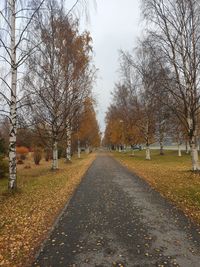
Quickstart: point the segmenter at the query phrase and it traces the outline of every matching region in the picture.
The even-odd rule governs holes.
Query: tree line
[[[141,4],[143,19],[145,22],[144,36],[138,41],[138,45],[132,52],[120,51],[120,80],[115,86],[113,94],[113,100],[107,112],[106,121],[106,128],[104,142],[110,146],[131,145],[146,144],[146,159],[150,159],[150,145],[156,142],[160,143],[160,153],[163,154],[163,143],[169,135],[176,141],[179,147],[181,143],[186,143],[186,147],[189,147],[192,160],[192,169],[195,171],[200,169],[198,158],[199,121],[200,73],[200,5],[198,0],[168,0],[164,1],[158,0],[144,0]]]
[[[92,147],[98,146],[100,142],[100,135],[95,110],[95,102],[92,95],[92,89],[96,76],[96,69],[92,62],[92,39],[90,33],[86,31],[80,32],[80,21],[72,12],[81,1],[77,1],[70,10],[66,10],[64,1],[54,0],[47,1],[43,0],[26,1],[10,0],[0,5],[0,20],[1,24],[0,33],[0,57],[3,64],[0,70],[0,78],[1,82],[0,93],[1,113],[2,117],[0,130],[2,139],[8,145],[9,163],[9,189],[16,189],[17,185],[16,181],[17,173],[16,146],[25,146],[31,149],[39,147],[51,154],[53,171],[58,168],[59,149],[65,156],[67,161],[71,161],[72,150],[78,150],[79,156],[82,145],[88,150]]]

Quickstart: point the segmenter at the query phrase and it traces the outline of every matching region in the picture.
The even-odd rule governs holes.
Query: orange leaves
[[[24,155],[28,154],[29,153],[29,149],[27,147],[21,146],[22,147],[17,147],[16,150],[17,154]]]
[[[92,99],[89,98],[89,97],[85,100],[84,104],[84,108],[83,112],[80,117],[79,133],[79,137],[81,141],[86,143],[94,147],[98,147],[100,144],[100,135],[98,123],[96,118],[96,114],[93,106]]]
[[[112,139],[113,144],[122,144],[123,142],[123,126],[121,122],[119,121],[121,120],[115,120],[117,121],[112,121],[109,126],[111,127],[110,135],[111,141]]]
[[[50,172],[50,163],[48,163],[43,161],[41,165],[27,170],[20,168],[18,181],[19,183],[20,193],[11,196],[7,196],[0,204],[0,266],[8,267],[21,266],[26,266],[31,263],[37,249],[47,233],[50,229],[56,217],[67,201],[81,180],[81,178],[93,160],[96,155],[90,154],[88,157],[80,161],[74,159],[72,164],[66,165],[63,160],[59,164],[61,168],[58,172]]]
[[[66,18],[62,20],[57,19],[54,23],[54,27],[56,28],[56,38],[55,43],[58,50],[62,55],[60,58],[60,63],[63,67],[63,70],[66,70],[66,75],[70,75],[67,73],[70,68],[71,72],[72,70],[71,77],[68,77],[69,81],[71,79],[75,80],[86,67],[90,60],[90,55],[89,55],[92,50],[91,43],[91,37],[88,32],[84,32],[80,34],[78,29],[79,25],[78,21],[71,18]]]

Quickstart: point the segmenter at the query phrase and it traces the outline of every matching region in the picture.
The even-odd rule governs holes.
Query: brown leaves
[[[80,161],[76,160],[70,165],[66,165],[63,161],[59,163],[61,168],[57,173],[49,171],[50,163],[42,162],[41,166],[33,167],[29,170],[19,169],[19,185],[22,192],[13,196],[9,196],[0,203],[0,220],[1,224],[0,233],[0,266],[21,266],[25,266],[33,260],[34,255],[40,244],[50,229],[55,219],[81,180],[81,178],[95,157],[91,154],[86,158]]]
[[[80,116],[80,121],[79,130],[78,134],[81,141],[81,142],[86,143],[94,147],[98,147],[100,144],[100,135],[98,123],[96,118],[96,114],[94,108],[93,100],[92,99],[88,97],[84,102],[84,109],[81,115]]]
[[[140,152],[136,152],[136,157],[130,157],[129,155],[119,154],[114,154],[114,156],[122,162],[126,166],[142,177],[153,187],[157,190],[164,196],[168,198],[178,205],[188,215],[199,223],[200,223],[200,174],[194,173],[190,171],[191,165],[191,160],[190,155],[183,155],[182,157],[178,157],[176,151],[165,151],[165,156],[160,156],[158,151],[152,150],[152,161],[144,161],[144,151]]]

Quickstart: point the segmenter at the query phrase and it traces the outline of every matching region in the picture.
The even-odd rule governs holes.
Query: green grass
[[[190,160],[190,155],[185,153],[186,152],[182,152],[182,157],[180,157],[178,156],[178,152],[175,150],[168,150],[164,151],[164,155],[160,155],[160,151],[155,149],[152,149],[151,152],[151,159],[160,162],[166,161],[169,162],[175,162],[173,161],[180,162],[185,162],[185,160]],[[134,156],[131,156],[131,151],[124,152],[118,153],[120,152],[114,152],[114,154],[118,157],[125,157],[129,156],[135,160],[141,161],[145,160],[145,149],[141,150],[142,151],[136,150],[134,152]]]

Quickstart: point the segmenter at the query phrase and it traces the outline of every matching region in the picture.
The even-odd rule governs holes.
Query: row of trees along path
[[[65,11],[65,5],[64,1],[54,0],[42,0],[26,1],[10,0],[5,2],[5,6],[1,2],[0,20],[1,24],[0,35],[0,57],[5,63],[0,73],[1,87],[0,92],[2,108],[0,112],[9,119],[10,134],[9,141],[9,189],[13,190],[17,188],[16,177],[16,146],[17,130],[20,126],[29,128],[32,131],[37,132],[46,148],[51,148],[53,155],[52,170],[58,169],[58,144],[62,142],[66,148],[66,154],[67,160],[71,160],[71,139],[73,134],[77,138],[79,131],[85,132],[79,127],[84,119],[84,113],[89,110],[93,116],[91,121],[95,129],[94,134],[99,138],[99,131],[94,110],[94,103],[92,99],[91,89],[95,78],[96,68],[91,64],[92,56],[91,36],[87,31],[80,33],[79,28],[79,19],[71,13],[82,2],[77,0],[70,10]],[[86,136],[82,139],[90,146]],[[79,144],[79,153],[80,151],[80,141]]]
[[[192,158],[192,169],[195,171],[200,169],[198,158],[197,146],[199,135],[199,107],[200,90],[199,92],[200,74],[200,5],[198,1],[194,0],[187,1],[183,0],[178,1],[172,0],[161,1],[159,0],[146,0],[142,2],[142,12],[146,25],[144,38],[138,41],[138,45],[132,52],[120,51],[120,67],[121,79],[116,85],[113,95],[113,101],[107,112],[106,121],[107,124],[105,136],[105,144],[112,146],[119,146],[123,144],[131,145],[146,144],[146,159],[150,159],[150,145],[155,142],[160,142],[161,154],[163,154],[163,143],[166,139],[169,136],[178,143],[179,149],[182,142],[189,144]]]

